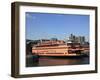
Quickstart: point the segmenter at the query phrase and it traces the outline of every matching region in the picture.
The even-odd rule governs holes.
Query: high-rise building
[[[75,35],[71,34],[69,37],[69,41],[71,42],[75,42]]]
[[[85,37],[83,36],[76,36],[72,34],[68,37],[70,38],[66,41],[68,42],[77,43],[83,44],[87,41],[85,41]]]
[[[83,36],[79,36],[79,41],[82,45],[83,44],[87,41],[85,41],[85,37]]]

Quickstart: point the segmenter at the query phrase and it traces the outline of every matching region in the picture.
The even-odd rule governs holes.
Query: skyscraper
[[[85,41],[85,36],[76,36],[72,34],[70,34],[68,41],[67,39],[68,42],[77,43],[83,44],[87,41]]]

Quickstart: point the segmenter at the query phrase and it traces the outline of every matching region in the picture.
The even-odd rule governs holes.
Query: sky
[[[59,38],[57,39],[62,40],[67,39],[70,34],[73,34],[77,36],[85,36],[88,41],[89,35],[89,15],[84,15],[68,14],[59,14],[55,13],[57,14],[51,13],[38,13],[30,12],[26,12],[25,15],[26,20],[25,18],[26,23],[25,21],[26,29],[26,39],[36,40],[40,39],[44,39]]]

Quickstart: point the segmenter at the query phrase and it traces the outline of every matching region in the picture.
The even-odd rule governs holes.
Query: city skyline
[[[25,14],[26,18],[26,39],[36,40],[41,39],[45,39],[56,38],[62,40],[67,39],[71,33],[72,34],[73,34],[77,36],[85,36],[87,41],[89,40],[89,15],[82,15],[66,14],[59,14],[43,13],[38,13],[26,12],[26,16]]]

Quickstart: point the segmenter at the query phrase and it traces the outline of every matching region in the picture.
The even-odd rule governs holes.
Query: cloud
[[[32,15],[27,13],[26,16],[28,18],[32,19],[36,19],[36,16],[32,16]]]

